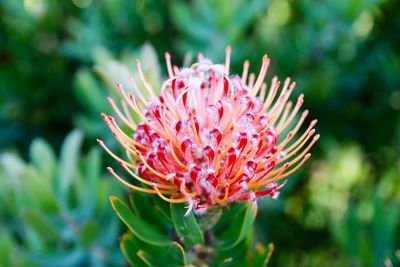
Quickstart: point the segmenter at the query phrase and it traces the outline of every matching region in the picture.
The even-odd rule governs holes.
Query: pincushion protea
[[[317,120],[312,121],[303,133],[298,133],[308,114],[307,110],[297,116],[303,101],[303,94],[299,96],[295,104],[288,100],[296,84],[287,77],[281,89],[279,80],[274,76],[268,90],[264,80],[270,61],[266,54],[262,60],[262,64],[258,77],[253,74],[248,74],[249,62],[245,61],[241,77],[229,74],[230,58],[231,49],[227,47],[225,65],[214,64],[199,53],[198,61],[189,68],[172,67],[169,53],[165,54],[167,68],[169,77],[163,84],[158,97],[144,77],[139,60],[136,67],[146,92],[139,89],[133,78],[131,80],[135,96],[118,85],[123,98],[120,109],[110,97],[108,100],[121,122],[130,128],[131,133],[127,133],[120,128],[113,116],[102,114],[103,118],[115,137],[127,152],[129,160],[124,160],[117,156],[99,139],[98,143],[139,183],[131,183],[121,177],[110,166],[106,169],[125,185],[135,190],[154,194],[171,203],[188,202],[188,212],[203,213],[211,206],[238,201],[253,201],[267,195],[276,198],[279,190],[285,183],[277,183],[294,172],[311,156],[308,152],[319,137],[313,128]],[[140,122],[134,120],[132,114],[136,114]]]

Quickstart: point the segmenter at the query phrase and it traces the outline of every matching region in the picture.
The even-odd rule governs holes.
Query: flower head
[[[268,87],[264,80],[270,61],[267,55],[263,57],[258,77],[248,73],[249,61],[244,62],[243,72],[241,76],[229,74],[230,56],[230,48],[227,47],[225,65],[215,64],[199,55],[198,62],[187,68],[172,67],[170,56],[166,52],[166,60],[169,77],[163,84],[158,97],[144,77],[139,61],[137,61],[138,72],[145,91],[141,91],[135,81],[131,78],[134,95],[128,92],[118,84],[123,98],[120,109],[112,99],[107,99],[122,123],[129,127],[130,131],[123,130],[112,116],[102,115],[115,137],[127,152],[129,160],[124,160],[116,155],[99,139],[98,143],[139,183],[130,183],[109,167],[108,171],[130,188],[144,192],[157,194],[163,199],[172,203],[188,202],[190,210],[201,213],[211,206],[238,201],[254,201],[258,198],[268,195],[273,198],[278,197],[278,190],[286,183],[281,181],[293,173],[310,157],[309,150],[318,139],[314,129],[317,120],[312,121],[305,130],[300,130],[308,114],[307,110],[298,115],[303,99],[302,93],[295,103],[288,100],[296,84],[287,78],[282,85],[275,76]]]

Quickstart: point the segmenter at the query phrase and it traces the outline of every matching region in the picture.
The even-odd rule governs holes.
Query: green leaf
[[[214,228],[217,232],[226,229],[226,225],[230,223],[243,208],[243,203],[239,203],[235,202],[236,203],[232,203],[228,208],[223,209],[223,211],[220,218]]]
[[[96,193],[99,192],[99,179],[101,176],[101,160],[100,151],[96,148],[92,148],[88,154],[85,158],[84,163],[82,167],[83,175],[82,184],[83,182],[82,189],[80,195],[80,203],[79,207],[82,211],[81,219],[87,219],[91,218],[94,211],[96,207]]]
[[[174,262],[176,262],[182,266],[186,265],[187,263],[186,257],[184,249],[180,244],[176,242],[172,242],[172,243],[169,248],[168,253],[173,259]]]
[[[251,256],[250,252],[252,247],[251,245],[253,242],[253,228],[248,233],[245,238],[243,238],[240,242],[230,249],[224,250],[219,249],[216,243],[216,252],[217,258],[216,256],[215,262],[220,264],[219,266],[249,266],[248,260],[249,256]]]
[[[388,201],[381,198],[376,194],[372,199],[374,208],[374,213],[372,218],[371,227],[371,238],[369,250],[369,254],[374,256],[374,264],[379,266],[379,262],[386,257],[388,252],[391,251],[395,243],[396,229],[398,229],[398,223],[400,219],[399,215],[400,215],[399,205],[398,201],[390,200]]]
[[[256,213],[256,206],[249,203],[245,203],[242,208],[233,218],[229,223],[226,230],[222,232],[220,238],[221,242],[219,245],[219,249],[224,250],[230,249],[236,245],[242,240],[246,237],[247,233],[251,230],[255,219]]]
[[[44,174],[37,171],[30,166],[28,166],[21,182],[25,183],[23,189],[25,195],[22,206],[34,207],[39,210],[45,214],[52,214],[56,213],[59,209],[56,192],[54,192],[54,188],[51,183],[43,182],[45,181]]]
[[[92,112],[98,113],[104,110],[104,107],[108,105],[106,105],[106,96],[102,89],[98,84],[94,76],[90,70],[84,68],[84,69],[79,70],[76,74],[74,81],[74,86],[76,97],[81,104]]]
[[[161,81],[162,79],[160,64],[159,65],[157,54],[154,48],[151,44],[147,43],[145,43],[140,49],[140,56],[144,75],[147,81],[152,87],[155,91],[156,94],[159,94],[159,88],[161,88],[162,83]],[[128,59],[131,61],[131,58]]]
[[[129,201],[133,210],[135,214],[145,221],[151,223],[155,226],[162,231],[170,229],[172,226],[172,221],[169,215],[169,218],[168,216],[170,208],[167,202],[159,198],[152,197],[148,194],[134,190],[132,190],[129,195]],[[162,206],[164,207],[159,207],[157,200],[161,200],[163,202],[167,204]]]
[[[149,222],[154,222],[152,202],[148,194],[144,193],[134,190],[132,190],[129,195],[129,202],[135,214],[136,215],[142,219]]]
[[[163,250],[158,247],[147,244],[143,242],[133,235],[131,232],[127,232],[121,237],[120,244],[121,250],[129,263],[133,266],[141,267],[156,266],[162,266],[177,267],[181,267],[186,264],[186,260],[183,249],[181,245],[175,242],[170,242],[170,247],[169,245],[168,251]]]
[[[55,267],[53,266],[61,267],[80,266],[82,262],[84,262],[86,256],[83,250],[79,248],[75,248],[73,251],[53,253],[46,254],[26,253],[22,253],[26,258],[38,265],[42,267]]]
[[[204,243],[204,239],[203,234],[201,230],[193,213],[188,214],[190,215],[185,216],[186,210],[183,204],[175,204],[171,203],[170,208],[173,221],[175,229],[178,235],[185,246],[190,247],[196,244]]]
[[[35,139],[30,147],[30,158],[32,162],[32,165],[28,165],[25,173],[21,180],[25,185],[26,195],[29,195],[28,205],[32,207],[34,202],[39,210],[45,213],[49,213],[56,212],[58,208],[57,205],[57,198],[54,189],[57,178],[57,160],[53,150],[52,149],[49,144],[42,139]]]
[[[20,178],[20,177],[23,173],[26,167],[26,164],[21,158],[14,154],[10,153],[2,153],[0,156],[0,166],[4,171],[4,175],[6,175],[6,177],[12,177],[13,179],[9,181],[13,183],[17,182],[15,180]]]
[[[126,89],[130,88],[131,84],[130,85],[130,80],[131,74],[127,66],[116,60],[112,60],[102,65],[97,65],[95,68],[96,74],[100,77],[107,87],[109,92],[114,99],[115,100],[121,99],[121,96],[117,88],[116,84],[119,83]]]
[[[137,255],[147,266],[151,267],[155,267],[158,265],[151,262],[156,258],[154,257],[153,257],[147,252],[143,250],[139,250],[137,253]]]
[[[138,257],[137,253],[141,249],[139,244],[135,241],[134,237],[131,232],[127,232],[121,236],[120,243],[120,248],[129,264],[136,267],[148,267],[148,266],[142,259]]]
[[[26,209],[22,211],[22,216],[26,224],[30,226],[32,230],[33,230],[40,236],[45,240],[50,241],[56,241],[60,239],[61,238],[55,226],[46,218],[41,214],[38,212],[31,209]]]
[[[137,237],[144,242],[154,245],[159,246],[166,246],[170,245],[171,241],[168,236],[163,234],[156,228],[152,225],[144,221],[134,214],[128,206],[123,202],[115,196],[111,196],[110,199],[113,208],[116,212],[119,217],[128,227],[133,233]]]
[[[0,265],[3,266],[10,266],[12,245],[11,239],[4,232],[0,238]]]
[[[101,233],[99,230],[99,228],[97,222],[92,220],[84,224],[81,228],[79,234],[80,243],[86,248],[88,248],[91,244]]]
[[[42,139],[35,139],[32,143],[30,147],[30,156],[32,163],[40,172],[43,176],[43,178],[54,178],[56,175],[55,170],[56,172],[56,157],[52,149],[49,144]],[[47,182],[51,182],[49,179]]]
[[[152,198],[154,202],[154,208],[156,212],[162,215],[161,217],[163,221],[169,225],[173,224],[170,210],[170,206],[168,202],[162,199],[157,197],[158,198]]]
[[[67,136],[62,146],[61,150],[59,170],[59,179],[60,185],[59,183],[60,196],[63,201],[66,201],[67,194],[77,170],[77,163],[79,155],[79,152],[83,136],[82,132],[78,130],[74,130]]]

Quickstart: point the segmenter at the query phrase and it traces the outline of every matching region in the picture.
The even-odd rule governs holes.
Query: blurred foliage
[[[258,18],[266,8],[268,1],[262,0],[254,0],[250,1],[240,0],[227,1],[209,0],[194,0],[189,3],[178,0],[174,0],[170,7],[172,21],[177,30],[181,35],[177,43],[178,48],[181,54],[191,51],[203,53],[217,62],[221,62],[225,57],[224,51],[227,44],[232,44],[235,50],[234,62],[239,62],[238,60],[251,54],[254,44],[243,41],[247,38],[247,30],[254,26]]]
[[[0,266],[91,266],[95,267],[108,266],[121,266],[124,262],[118,248],[119,224],[106,200],[111,193],[118,193],[117,188],[112,186],[115,181],[111,178],[103,179],[101,173],[102,167],[99,148],[92,149],[86,156],[80,156],[79,151],[83,136],[80,131],[75,130],[68,135],[62,147],[59,160],[49,145],[41,139],[35,139],[29,150],[30,162],[26,163],[19,157],[12,153],[4,153],[0,155],[0,224],[0,230],[2,234],[0,241]]]
[[[74,73],[83,66],[91,67],[96,59],[95,50],[103,45],[112,51],[119,52],[126,49],[133,49],[147,41],[161,44],[157,47],[163,51],[173,46],[167,42],[164,35],[171,35],[167,15],[166,1],[146,1],[104,0],[100,1],[82,0],[64,1],[60,3],[49,0],[5,0],[0,2],[0,139],[0,147],[14,145],[20,148],[27,147],[34,136],[42,136],[59,147],[63,136],[72,127],[74,118],[79,107],[77,101],[72,92]]]
[[[105,123],[100,118],[100,113],[106,113],[110,114],[111,109],[105,97],[110,96],[117,101],[122,100],[117,85],[118,82],[124,87],[126,91],[135,94],[130,81],[132,77],[137,81],[140,81],[137,72],[133,73],[130,71],[135,68],[135,59],[140,59],[143,73],[150,85],[155,89],[156,93],[161,87],[162,80],[160,67],[156,53],[151,45],[145,44],[135,52],[127,52],[123,54],[120,60],[116,60],[105,48],[99,47],[93,51],[95,64],[94,71],[88,68],[83,68],[78,70],[74,78],[74,89],[76,97],[84,109],[83,113],[76,116],[75,123],[81,128],[92,138],[100,137],[106,140],[108,144],[116,141],[107,134]],[[137,86],[143,87],[142,83]]]
[[[118,80],[129,90],[129,75],[135,75],[135,59],[139,57],[148,77],[156,88],[165,76],[165,68],[159,67],[157,62],[163,62],[163,52],[170,50],[174,65],[189,61],[200,51],[215,61],[223,60],[225,47],[228,43],[233,48],[232,71],[240,74],[243,59],[251,59],[251,70],[257,73],[263,53],[268,53],[272,60],[268,78],[277,75],[282,79],[288,74],[298,83],[294,94],[305,93],[305,105],[319,121],[317,128],[322,138],[314,150],[312,167],[292,176],[278,201],[260,200],[256,231],[257,240],[274,243],[276,248],[271,260],[271,266],[400,266],[399,186],[400,170],[400,54],[400,2],[395,0],[299,0],[228,0],[157,1],[153,0],[71,0],[60,2],[45,0],[1,0],[0,5],[0,150],[17,148],[25,158],[29,154],[28,145],[36,136],[44,136],[57,151],[65,135],[75,126],[82,128],[87,137],[86,144],[92,144],[95,137],[109,136],[98,113],[111,111],[105,96],[114,96]],[[0,238],[0,258],[7,253],[8,236]],[[0,182],[7,176],[2,172]],[[27,165],[19,158],[20,166]]]

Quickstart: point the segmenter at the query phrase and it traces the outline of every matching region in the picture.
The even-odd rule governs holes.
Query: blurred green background
[[[395,0],[193,0],[189,1],[169,0],[67,0],[63,1],[41,0],[0,0],[0,231],[7,234],[0,237],[0,266],[26,266],[21,257],[11,258],[9,251],[16,251],[38,266],[55,266],[51,260],[64,258],[65,266],[123,266],[117,250],[114,257],[103,257],[99,251],[111,251],[110,247],[117,248],[118,226],[108,230],[110,241],[97,240],[109,211],[107,195],[119,192],[121,187],[106,175],[97,149],[93,148],[96,137],[111,138],[99,116],[99,112],[109,110],[104,96],[115,94],[115,81],[125,82],[128,74],[134,72],[134,60],[141,57],[147,77],[158,86],[166,74],[163,58],[164,52],[169,51],[173,57],[173,62],[180,65],[201,51],[215,62],[221,62],[225,55],[225,47],[230,44],[233,49],[232,72],[240,73],[243,60],[250,59],[252,71],[258,71],[264,52],[273,59],[268,78],[276,74],[283,80],[288,75],[298,83],[294,95],[304,92],[306,101],[304,105],[319,122],[317,126],[321,139],[313,149],[313,158],[302,171],[292,176],[277,201],[266,199],[259,201],[260,210],[256,227],[257,239],[263,242],[273,242],[276,248],[270,266],[400,266],[400,2]],[[44,237],[41,227],[45,222],[54,226],[56,238]],[[83,200],[87,188],[94,188],[95,193]],[[41,205],[49,199],[58,204],[53,207]],[[34,261],[39,255],[49,257],[47,262]],[[56,182],[59,176],[70,182]],[[87,165],[97,168],[90,174]],[[33,202],[27,195],[40,198]],[[82,211],[86,219],[79,222]]]

